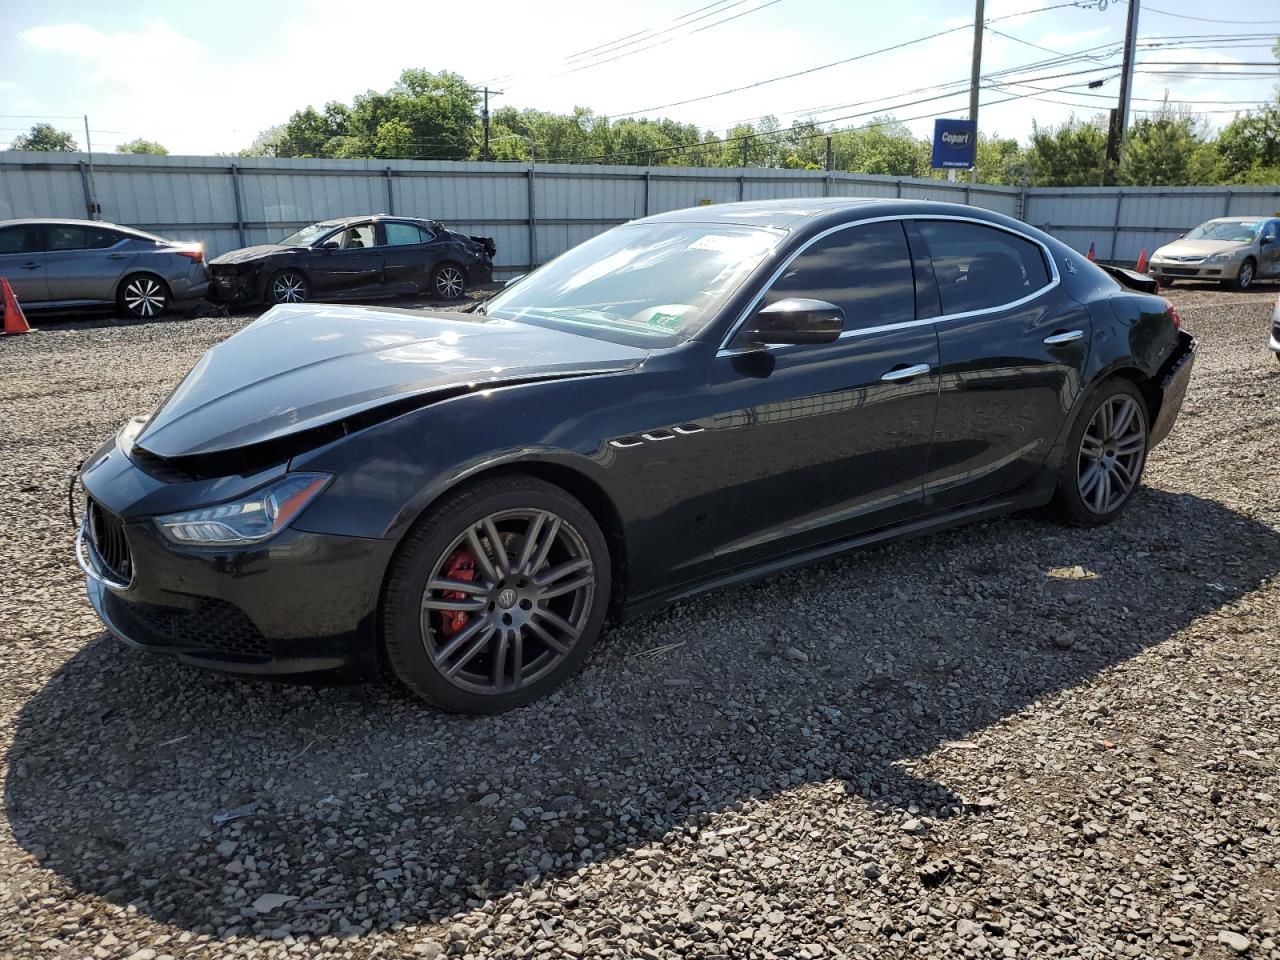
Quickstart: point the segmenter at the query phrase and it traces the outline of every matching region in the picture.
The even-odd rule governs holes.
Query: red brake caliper
[[[467,547],[459,547],[450,557],[445,568],[445,577],[449,579],[471,582],[476,576],[474,556]],[[441,611],[441,632],[446,639],[463,628],[469,620],[469,613],[461,611]],[[460,591],[446,591],[441,595],[446,599],[464,599],[466,595]]]

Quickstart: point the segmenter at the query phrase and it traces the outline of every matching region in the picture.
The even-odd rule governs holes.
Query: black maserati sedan
[[[490,283],[496,246],[492,238],[465,235],[448,230],[438,221],[383,215],[373,215],[321,221],[302,228],[277,242],[234,250],[208,261],[212,277],[209,299],[230,303],[244,302],[295,303],[316,300],[367,299],[412,294],[425,294],[446,300],[463,298],[469,286]]]
[[[1130,504],[1151,450],[1169,431],[1184,399],[1196,346],[1167,300],[1129,287],[1051,237],[998,213],[938,202],[802,199],[720,205],[660,214],[617,227],[570,250],[469,313],[283,304],[208,352],[152,414],[131,419],[81,467],[85,501],[77,548],[94,608],[114,635],[202,667],[251,674],[376,673],[381,666],[425,699],[448,710],[481,713],[507,709],[549,693],[582,665],[605,620],[864,545],[1046,504],[1073,525],[1105,524]]]

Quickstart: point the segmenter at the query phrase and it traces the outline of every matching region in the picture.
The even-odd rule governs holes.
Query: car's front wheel
[[[1240,268],[1239,272],[1234,280],[1227,281],[1228,285],[1237,290],[1242,291],[1248,290],[1252,287],[1256,274],[1256,264],[1252,257],[1245,259]]]
[[[601,529],[583,505],[560,488],[529,476],[508,474],[473,483],[446,497],[407,537],[392,568],[383,603],[383,643],[393,676],[415,693],[439,707],[459,713],[495,713],[528,703],[554,690],[580,667],[598,634],[607,609],[611,586],[610,557]]]
[[[1067,522],[1087,526],[1110,522],[1120,515],[1138,486],[1145,464],[1149,432],[1146,404],[1140,392],[1130,381],[1117,378],[1105,382],[1087,402],[1087,406],[1071,432],[1060,473],[1054,504],[1056,513]]]
[[[276,273],[270,280],[267,290],[267,298],[273,304],[305,302],[309,299],[309,284],[305,275],[295,270],[286,270]]]
[[[117,305],[120,312],[133,319],[151,319],[163,313],[169,305],[170,293],[164,282],[157,277],[144,274],[138,274],[126,278],[119,288],[117,295]]]

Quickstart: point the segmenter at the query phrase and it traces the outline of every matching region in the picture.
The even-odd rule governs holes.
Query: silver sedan
[[[98,221],[66,219],[23,219],[0,221],[0,277],[8,278],[23,309],[70,309],[113,305],[124,315],[140,319],[156,317],[176,301],[192,301],[205,296],[210,280],[201,243],[172,241],[127,227]]]
[[[1277,238],[1280,227],[1280,219],[1264,217],[1227,217],[1214,219],[1201,224],[1179,239],[1156,250],[1149,263],[1149,273],[1166,284],[1176,279],[1195,279],[1219,281],[1240,290],[1249,289],[1258,278],[1280,278],[1280,242]]]

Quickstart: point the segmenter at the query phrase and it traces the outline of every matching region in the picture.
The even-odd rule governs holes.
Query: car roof
[[[878,217],[909,216],[963,216],[1008,225],[1013,222],[992,211],[963,204],[923,200],[904,200],[893,198],[879,198],[819,197],[735,202],[700,206],[667,212],[640,219],[634,222],[667,222],[732,224],[793,230],[821,223],[826,224]],[[1017,224],[1019,229],[1026,230],[1026,224]]]
[[[150,239],[158,239],[173,242],[137,228],[105,221],[70,218],[16,218],[18,219],[0,220],[0,228],[25,225],[66,226],[90,226],[120,231],[130,235]]]

